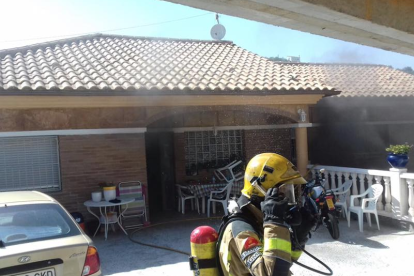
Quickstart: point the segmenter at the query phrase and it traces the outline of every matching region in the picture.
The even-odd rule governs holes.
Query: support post
[[[308,159],[308,147],[307,132],[307,128],[300,127],[295,129],[296,143],[296,153],[297,167],[302,176],[305,176],[307,171]]]

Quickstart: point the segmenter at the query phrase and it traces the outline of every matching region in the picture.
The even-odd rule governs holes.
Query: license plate
[[[16,275],[17,276],[55,276],[55,270],[53,269],[48,269],[44,270],[32,272]]]
[[[332,198],[328,198],[326,199],[328,206],[329,210],[334,210],[335,208],[333,203]]]

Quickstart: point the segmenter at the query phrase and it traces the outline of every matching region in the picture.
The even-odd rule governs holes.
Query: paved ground
[[[347,227],[345,220],[340,220],[340,227],[341,237],[337,242],[331,239],[327,229],[321,228],[315,233],[307,246],[307,250],[322,260],[330,266],[336,276],[355,275],[381,275],[410,276],[414,275],[414,269],[413,265],[414,259],[413,247],[414,243],[414,233],[401,231],[383,225],[380,232],[374,227],[370,228],[365,222],[364,234],[359,232],[357,226],[357,221],[351,221],[351,228]],[[98,234],[94,239],[101,258],[102,269],[105,275],[123,276],[134,275],[142,276],[147,275],[193,275],[190,271],[186,256],[180,254],[139,245],[130,241],[119,229],[116,233],[110,232],[107,242],[103,238],[103,233]],[[194,228],[200,225],[210,225],[217,229],[219,225],[219,220],[204,219],[199,221],[175,222],[180,219],[195,218],[194,214],[183,216],[177,213],[165,214],[163,220],[171,220],[175,217],[174,223],[145,229],[130,236],[135,239],[148,243],[175,248],[186,252],[190,252],[189,237]],[[291,269],[295,276],[319,275],[294,265]],[[300,259],[306,264],[321,268],[321,266],[312,261],[309,257],[305,256]]]

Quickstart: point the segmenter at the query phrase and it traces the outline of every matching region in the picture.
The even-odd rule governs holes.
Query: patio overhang
[[[414,2],[407,0],[350,0],[346,1],[336,0],[281,0],[275,1],[261,0],[163,0],[196,8],[220,13],[301,31],[356,43],[409,55],[414,55],[414,26],[411,22],[411,17],[414,10]]]
[[[293,95],[193,95],[186,95],[134,96],[25,96],[0,96],[0,109],[27,109],[50,108],[76,108],[131,107],[164,107],[205,106],[211,106],[220,105],[224,106],[245,105],[295,105],[299,104],[312,105],[317,103],[325,94],[297,94]]]

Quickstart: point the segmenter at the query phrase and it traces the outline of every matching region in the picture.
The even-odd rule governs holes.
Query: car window
[[[2,240],[6,246],[12,244],[25,243],[40,240],[59,238],[81,234],[80,232],[72,220],[68,216],[66,212],[57,204],[26,204],[28,205],[9,206],[0,208],[0,240]]]

